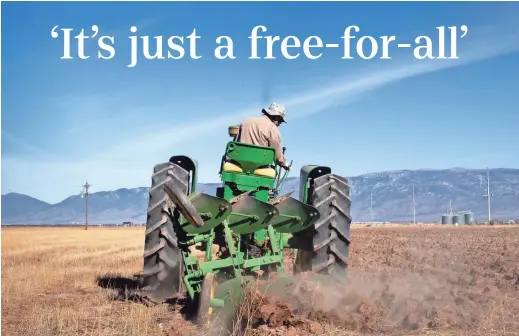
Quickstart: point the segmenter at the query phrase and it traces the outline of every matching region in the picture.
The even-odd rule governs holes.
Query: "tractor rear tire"
[[[175,228],[179,228],[177,220],[169,210],[169,198],[165,192],[164,186],[167,181],[174,180],[177,187],[187,194],[188,190],[189,174],[186,170],[174,164],[168,163],[155,165],[152,177],[152,184],[149,190],[149,199],[145,237],[143,276],[143,290],[152,301],[160,302],[179,293],[182,289],[183,264],[180,250],[178,246],[177,235]]]
[[[298,250],[295,266],[295,272],[309,271],[330,276],[339,282],[347,283],[347,275],[350,239],[351,216],[350,211],[351,206],[350,195],[350,188],[348,180],[335,174],[328,174],[316,178],[310,191],[310,204],[318,209],[320,213],[320,218],[314,226],[302,237],[306,242],[307,248]]]

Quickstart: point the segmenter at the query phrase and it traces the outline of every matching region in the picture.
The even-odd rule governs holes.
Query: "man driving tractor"
[[[236,141],[255,145],[274,148],[276,155],[276,163],[288,171],[289,167],[286,162],[281,145],[281,136],[278,128],[281,123],[285,122],[285,106],[276,103],[272,103],[267,109],[262,109],[263,116],[247,118],[242,123]]]

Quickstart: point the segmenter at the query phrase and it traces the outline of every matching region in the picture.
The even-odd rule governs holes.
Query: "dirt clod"
[[[247,311],[244,330],[226,330],[221,334],[232,336],[252,335],[256,336],[361,335],[429,335],[439,336],[466,335],[476,336],[519,335],[519,227],[420,227],[403,228],[356,228],[351,233],[349,284],[340,288],[312,282],[308,274],[301,274],[295,286],[282,290],[293,295],[265,296],[256,291],[242,306]],[[26,228],[2,228],[2,333],[8,335],[157,335],[216,336],[213,325],[209,331],[198,328],[193,322],[191,309],[182,297],[161,304],[149,305],[142,301],[133,275],[142,268],[142,228],[112,229]],[[285,257],[290,270],[294,256],[287,251]],[[109,281],[95,281],[100,277]]]
[[[258,312],[253,316],[265,326],[261,335],[273,335],[283,329],[290,335],[325,334],[331,325],[345,331],[373,334],[385,333],[398,334],[417,332],[429,329],[436,332],[492,335],[497,330],[515,331],[519,335],[519,326],[514,317],[519,315],[519,294],[517,290],[517,262],[519,255],[519,237],[519,229],[469,228],[433,228],[362,229],[354,233],[349,286],[318,286],[310,280],[308,275],[301,275],[288,298],[264,295],[247,298],[258,303]],[[284,258],[292,258],[288,253]]]

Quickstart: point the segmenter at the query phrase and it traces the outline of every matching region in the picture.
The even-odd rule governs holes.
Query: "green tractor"
[[[155,165],[150,191],[144,253],[143,289],[152,301],[161,301],[187,291],[189,299],[198,304],[198,320],[200,324],[208,324],[213,311],[229,306],[238,299],[244,284],[249,284],[257,278],[276,274],[278,279],[291,279],[285,273],[283,255],[284,249],[291,249],[297,252],[293,273],[308,272],[313,274],[329,276],[339,282],[346,282],[350,239],[350,188],[347,180],[332,173],[329,167],[310,165],[302,167],[300,174],[299,200],[279,193],[287,174],[275,162],[275,152],[273,148],[256,146],[235,141],[238,126],[230,126],[229,135],[235,139],[227,143],[219,172],[223,183],[214,196],[196,190],[197,182],[197,162],[187,156],[173,156],[166,162]]]

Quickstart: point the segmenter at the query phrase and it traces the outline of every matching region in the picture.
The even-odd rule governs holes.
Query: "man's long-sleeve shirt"
[[[237,141],[250,144],[267,147],[271,147],[275,149],[276,157],[276,162],[283,165],[285,161],[281,146],[281,136],[277,126],[266,116],[261,116],[259,117],[253,117],[244,120],[241,125]]]

